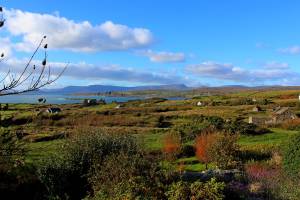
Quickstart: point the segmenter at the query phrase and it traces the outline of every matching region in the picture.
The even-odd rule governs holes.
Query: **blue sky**
[[[49,0],[7,0],[2,3],[5,8],[6,26],[0,33],[0,45],[8,54],[6,67],[14,68],[29,56],[42,34],[47,34],[50,49],[49,58],[54,69],[61,67],[63,63],[70,62],[70,65],[64,75],[53,87],[59,87],[69,85],[105,84],[122,85],[137,85],[184,84],[192,86],[208,85],[212,86],[237,84],[250,85],[300,85],[300,11],[300,2],[295,0],[243,0],[231,0],[227,1],[215,0],[188,0],[184,1],[174,0],[130,0],[126,1],[106,0],[73,1]]]

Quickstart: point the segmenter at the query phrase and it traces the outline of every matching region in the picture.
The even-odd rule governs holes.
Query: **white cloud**
[[[117,24],[110,21],[107,21],[99,25],[92,25],[89,21],[78,22],[56,15],[26,12],[19,10],[7,10],[6,15],[7,19],[6,28],[12,35],[23,37],[22,42],[17,45],[17,49],[27,51],[33,48],[44,34],[48,36],[48,42],[52,48],[83,52],[104,51],[125,50],[135,48],[139,48],[149,46],[153,41],[153,36],[150,30],[142,28],[132,28],[125,25]]]
[[[173,63],[184,62],[186,58],[185,54],[183,53],[164,52],[155,52],[151,50],[146,50],[148,51],[141,51],[140,54],[149,58],[151,62],[164,63]]]
[[[270,61],[271,62],[267,62],[264,64],[264,68],[267,69],[289,69],[289,64],[284,62]]]
[[[300,54],[300,46],[294,45],[296,46],[286,47],[288,48],[283,48],[278,50],[279,52],[285,54],[289,54],[293,55]]]
[[[139,71],[135,69],[123,67],[116,65],[110,65],[100,66],[92,64],[83,63],[70,63],[67,68],[62,77],[69,77],[74,79],[83,80],[81,79],[94,81],[97,80],[109,80],[119,82],[125,81],[130,82],[148,84],[177,84],[185,82],[184,77],[179,76],[175,74],[160,73],[156,73],[147,71]],[[6,73],[9,69],[15,73],[20,73],[24,67],[26,63],[27,59],[17,59],[13,58],[7,60],[0,69],[0,72]],[[55,62],[50,62],[51,70],[52,74],[55,75],[59,74],[66,65],[65,63]],[[36,64],[36,66],[39,66],[41,62],[39,61],[35,61],[31,64]]]
[[[7,57],[11,55],[12,47],[12,45],[10,39],[7,37],[0,37],[0,54],[4,53],[5,57]]]
[[[262,84],[266,82],[270,82],[278,84],[282,84],[284,80],[289,79],[300,80],[300,75],[297,73],[290,70],[287,64],[274,62],[269,63],[269,65],[264,67],[260,69],[246,69],[229,64],[218,63],[214,62],[204,62],[199,64],[187,66],[186,69],[188,72],[201,77],[214,78],[212,79],[222,80],[235,81],[233,82],[252,84]]]

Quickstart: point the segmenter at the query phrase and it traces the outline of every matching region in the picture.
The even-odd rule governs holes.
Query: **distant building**
[[[98,103],[96,99],[84,99],[83,101],[83,105],[86,106],[98,105]]]
[[[273,123],[278,123],[288,120],[292,120],[297,118],[297,117],[289,107],[283,107],[279,109],[278,109],[273,113],[272,118]]]
[[[262,111],[262,108],[260,106],[256,106],[251,110],[254,112],[258,112]]]
[[[203,103],[199,101],[198,103],[197,101],[197,106],[202,106],[203,104]]]
[[[296,119],[297,117],[292,110],[288,107],[277,107],[273,109],[273,113],[269,117],[255,116],[249,116],[249,118],[248,123],[253,124],[259,125],[268,124],[275,124],[284,122],[284,121]]]
[[[259,117],[249,116],[249,118],[248,123],[251,124],[260,125],[264,125],[269,119],[265,117]]]
[[[51,107],[53,108],[49,108],[44,112],[54,114],[62,112],[61,111],[61,109],[57,107]]]

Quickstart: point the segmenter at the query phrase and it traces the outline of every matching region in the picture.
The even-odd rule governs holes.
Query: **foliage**
[[[225,198],[224,194],[223,196],[223,191],[225,187],[225,183],[221,182],[217,182],[215,178],[212,178],[212,179],[205,183],[203,182],[197,181],[191,184],[186,183],[188,182],[181,181],[173,183],[170,187],[170,188],[166,194],[169,200],[179,200],[183,199],[198,200],[221,200]]]
[[[181,140],[179,135],[170,133],[163,138],[163,152],[171,159],[175,157],[180,153],[181,145]]]
[[[299,131],[300,129],[300,120],[298,117],[297,119],[289,120],[286,121],[280,124],[279,126],[284,129],[290,130],[294,130]]]
[[[278,176],[280,172],[274,168],[271,167],[264,163],[250,163],[245,166],[245,171],[247,175],[249,180],[253,182],[259,182],[263,181],[268,180],[273,177]]]
[[[191,157],[195,156],[195,147],[192,145],[183,145],[181,148],[180,155],[178,156],[183,157]]]
[[[223,191],[225,187],[225,183],[221,182],[217,182],[215,178],[212,178],[211,180],[205,183],[198,181],[193,183],[190,187],[191,195],[190,199],[195,200],[200,200],[204,199],[209,200],[220,200],[224,199]]]
[[[286,144],[285,145],[283,152],[283,166],[285,170],[287,173],[288,174],[296,178],[299,178],[300,176],[300,134],[296,134],[296,135],[290,137],[290,138]]]
[[[107,156],[114,154],[121,153],[132,155],[137,151],[137,145],[134,140],[134,139],[128,136],[118,135],[110,135],[103,132],[90,133],[88,134],[82,133],[69,140],[65,146],[62,149],[61,155],[57,155],[49,159],[45,160],[45,162],[38,171],[41,182],[47,187],[49,197],[58,197],[62,199],[81,199],[86,195],[90,187],[88,183],[87,176],[91,168],[96,161],[100,166]]]
[[[196,116],[191,119],[191,121],[175,126],[172,131],[176,133],[180,134],[182,141],[184,142],[188,141],[193,140],[204,130],[209,129],[207,128],[217,129],[219,130],[223,128],[224,121],[221,117],[213,116],[209,116],[199,115],[201,116]]]
[[[167,196],[169,200],[174,200],[189,199],[190,195],[190,190],[189,185],[188,183],[183,181],[179,181],[172,184],[169,189],[166,193],[166,197]]]
[[[114,154],[105,159],[101,166],[97,163],[94,165],[90,173],[90,178],[89,180],[93,188],[94,194],[95,194],[94,199],[164,199],[164,185],[168,184],[169,175],[161,169],[156,159],[139,153],[132,155],[122,154]]]
[[[211,155],[209,152],[212,146],[215,141],[216,137],[216,135],[212,133],[202,133],[201,135],[197,136],[196,141],[196,155],[198,159],[204,163],[205,163],[207,170],[207,164],[212,161]]]
[[[189,141],[195,139],[198,134],[205,128],[207,127],[207,125],[197,121],[193,121],[191,122],[185,123],[178,125],[176,125],[173,129],[172,127],[172,132],[177,133],[179,134],[183,142]]]
[[[24,154],[25,154],[24,144],[20,141],[19,140],[16,135],[12,134],[14,133],[1,127],[0,132],[0,170],[6,170],[10,168],[14,165],[19,165],[23,163]]]
[[[237,139],[238,139],[236,135],[232,135],[227,133],[222,133],[224,134],[218,134],[218,135],[215,140],[215,141],[209,150],[209,157],[212,158],[212,161],[215,162],[218,167],[222,169],[228,169],[237,167],[239,163],[238,158],[239,147],[237,143]]]
[[[255,135],[258,133],[256,132],[257,126],[254,124],[250,124],[246,122],[239,120],[236,120],[226,123],[224,128],[229,132],[232,133],[244,135]]]
[[[261,198],[266,199],[276,199],[280,200],[284,199],[293,200],[298,200],[300,194],[299,183],[300,185],[299,179],[295,179],[286,175],[285,171],[280,167],[282,166],[277,166],[271,163],[263,163],[253,162],[255,163],[250,163],[245,166],[245,170],[248,178],[249,184],[249,189],[252,194]]]

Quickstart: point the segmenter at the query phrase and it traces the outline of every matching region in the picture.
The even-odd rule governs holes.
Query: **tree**
[[[206,169],[208,168],[208,163],[212,161],[212,159],[209,153],[209,151],[213,144],[216,138],[216,135],[211,133],[204,133],[198,136],[197,135],[196,142],[196,146],[195,144],[196,150],[196,157],[201,161],[204,163],[205,163]]]
[[[56,81],[64,72],[67,66],[67,64],[60,73],[53,78],[53,74],[52,74],[50,65],[48,63],[48,52],[47,54],[48,45],[49,44],[45,43],[46,36],[43,36],[40,42],[37,46],[33,53],[24,67],[19,73],[13,73],[9,68],[5,76],[0,79],[0,96],[18,94],[37,90]],[[42,48],[43,52],[43,56],[44,54],[41,64],[37,65],[36,64],[32,64],[34,59],[38,53]],[[0,5],[0,28],[4,27],[5,21],[3,14],[3,9]],[[0,55],[0,64],[4,62],[6,55],[2,52]]]
[[[163,151],[168,157],[168,158],[172,160],[173,159],[177,156],[180,151],[181,147],[181,139],[179,135],[171,133],[170,133],[166,135],[165,136],[163,139]]]
[[[212,162],[216,163],[217,166],[221,169],[231,169],[237,167],[238,167],[239,163],[238,156],[239,150],[239,146],[237,143],[237,139],[238,139],[237,135],[230,134],[226,133],[221,133],[217,135],[213,144],[209,150],[209,155],[212,159]]]

